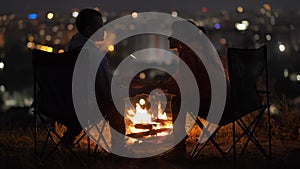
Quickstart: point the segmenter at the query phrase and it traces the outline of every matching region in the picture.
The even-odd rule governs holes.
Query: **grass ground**
[[[114,169],[119,168],[138,169],[143,168],[147,169],[154,168],[170,168],[175,169],[204,168],[223,168],[227,169],[254,168],[281,168],[298,169],[300,165],[300,144],[299,139],[289,139],[281,140],[276,137],[273,138],[273,159],[271,160],[265,159],[251,143],[245,154],[241,159],[233,160],[231,155],[229,155],[229,159],[222,158],[215,148],[210,143],[198,157],[192,160],[188,159],[171,159],[158,156],[144,159],[134,159],[111,157],[101,151],[94,155],[88,157],[86,145],[83,141],[80,147],[75,148],[75,152],[88,166],[83,165],[78,159],[67,151],[64,153],[57,151],[51,154],[47,154],[42,158],[35,158],[34,153],[34,149],[32,129],[28,128],[16,128],[12,130],[2,130],[0,133],[0,169],[38,169],[42,168],[47,169],[62,169],[97,168],[109,168]],[[224,150],[229,145],[231,141],[228,136],[220,135],[215,138]],[[190,138],[187,144],[187,149],[190,151],[195,144]]]
[[[6,124],[1,126],[0,131],[0,169],[72,169],[89,168],[122,169],[120,168],[137,169],[159,168],[166,169],[186,169],[199,168],[212,169],[216,168],[231,169],[239,169],[243,168],[248,169],[263,169],[268,168],[281,169],[296,169],[300,168],[300,139],[299,135],[300,123],[300,112],[288,107],[281,106],[284,113],[272,116],[272,149],[273,151],[271,160],[263,157],[253,144],[249,144],[249,147],[242,158],[233,161],[231,153],[227,159],[222,158],[215,148],[210,143],[198,157],[194,159],[171,159],[159,156],[142,159],[133,159],[108,156],[106,153],[100,151],[94,155],[89,156],[87,152],[86,144],[83,140],[80,147],[75,147],[75,153],[88,165],[86,166],[79,160],[67,151],[64,153],[57,151],[51,154],[47,154],[41,158],[35,158],[34,153],[33,134],[33,130],[29,127],[27,122],[21,125],[10,125]],[[216,140],[224,150],[231,144],[231,126],[229,125],[222,128],[216,136]],[[188,151],[191,151],[194,145],[200,129],[195,126],[189,134],[189,138],[186,144]],[[259,125],[256,136],[260,139],[265,147],[267,138],[265,132],[266,126],[262,124],[267,119],[263,118],[261,125]],[[39,131],[39,138],[45,138],[45,133]],[[254,117],[245,117],[246,121]],[[236,134],[240,134],[241,131],[238,129]],[[41,147],[42,140],[39,141]]]

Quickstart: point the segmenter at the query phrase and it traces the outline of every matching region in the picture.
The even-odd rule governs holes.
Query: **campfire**
[[[163,138],[171,134],[173,129],[172,116],[170,108],[170,101],[165,100],[163,102],[156,98],[151,100],[151,105],[147,96],[141,95],[130,99],[135,103],[135,107],[130,107],[126,109],[125,113],[125,117],[126,135],[132,138],[127,141],[127,144],[132,144],[138,141],[139,138],[150,138],[159,137]],[[166,105],[163,108],[162,105]],[[150,104],[150,109],[149,107]]]

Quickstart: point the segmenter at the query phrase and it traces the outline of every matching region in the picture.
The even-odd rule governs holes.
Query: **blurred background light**
[[[246,30],[247,28],[247,26],[245,24],[237,23],[236,22],[235,26],[237,30],[242,31]]]
[[[104,23],[108,22],[107,21],[107,17],[103,16],[102,17],[103,24]]]
[[[129,27],[130,30],[134,30],[135,29],[135,25],[134,24],[130,24]]]
[[[53,48],[48,46],[43,45],[39,45],[38,44],[37,49],[48,52],[53,52]]]
[[[58,32],[59,28],[58,26],[54,26],[53,25],[52,30],[54,33],[57,32]]]
[[[226,38],[221,38],[220,41],[221,46],[222,45],[226,45],[227,41]]]
[[[177,17],[178,16],[178,12],[176,11],[174,11],[171,13],[172,17]]]
[[[299,73],[296,77],[296,80],[299,81],[300,81],[300,77]]]
[[[27,18],[32,20],[37,19],[38,15],[35,13],[31,13],[27,15]]]
[[[222,26],[218,23],[217,22],[214,26],[215,29],[220,29],[221,27]]]
[[[290,80],[295,82],[296,81],[300,81],[300,75],[295,73],[291,73],[289,77]]]
[[[59,53],[64,53],[64,50],[63,49],[59,49],[58,52]]]
[[[100,8],[98,7],[94,7],[93,9],[99,12],[100,12]]]
[[[45,39],[46,41],[50,41],[52,38],[50,35],[46,35]]]
[[[249,21],[245,20],[244,19],[241,23],[245,25],[246,25],[247,28],[249,25]]]
[[[48,12],[46,16],[48,18],[46,19],[52,20],[54,17],[54,13],[50,12]]]
[[[270,11],[271,11],[271,5],[266,3],[263,5],[263,6],[265,10]]]
[[[284,69],[283,74],[283,75],[286,79],[289,75],[289,73],[288,69]]]
[[[34,48],[35,44],[32,42],[28,42],[27,44],[27,48],[32,49]]]
[[[260,38],[261,37],[257,34],[255,34],[254,37],[255,40],[259,40]]]
[[[208,8],[206,7],[202,7],[201,10],[202,13],[207,13],[208,12]]]
[[[131,15],[133,19],[134,17],[134,19],[138,17],[138,13],[136,12],[132,12]]]
[[[278,47],[280,51],[280,52],[284,52],[286,48],[285,45],[281,44],[279,44],[279,47]]]
[[[237,10],[238,13],[243,13],[244,11],[243,7],[239,6],[238,6],[236,10]]]
[[[59,45],[61,42],[61,40],[57,38],[58,39],[55,39],[53,43],[56,45]]]
[[[139,78],[143,80],[146,78],[146,74],[142,72],[139,74]]]
[[[108,47],[108,51],[111,52],[115,51],[114,50],[114,45],[109,45]]]
[[[40,36],[43,36],[45,33],[45,29],[44,31],[43,29],[39,31]]]
[[[266,12],[267,11],[263,8],[260,9],[261,14],[265,14]]]
[[[80,13],[78,11],[74,11],[73,13],[72,11],[72,15],[75,19],[78,15]]]
[[[28,41],[33,42],[34,41],[34,37],[33,36],[29,36],[28,39]]]
[[[0,88],[0,92],[5,92],[6,90],[6,89],[4,85],[1,85]]]
[[[71,24],[70,23],[67,27],[67,28],[69,31],[73,30],[74,26]]]
[[[0,70],[4,69],[5,66],[3,62],[0,62]]]
[[[271,41],[272,39],[271,35],[269,33],[268,35],[267,33],[266,38],[267,41]]]

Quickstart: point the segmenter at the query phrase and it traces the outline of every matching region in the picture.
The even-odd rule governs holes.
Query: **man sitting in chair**
[[[102,16],[101,13],[93,9],[88,9],[88,8],[80,11],[78,16],[76,20],[76,25],[78,32],[78,33],[74,35],[68,45],[67,51],[80,50],[85,44],[85,43],[89,42],[89,38],[99,29],[103,26]],[[72,145],[75,140],[76,136],[80,134],[82,128],[77,118],[75,119],[71,119],[67,121],[73,121],[71,122],[66,124],[68,129],[64,134],[62,141],[66,144],[71,145]],[[98,40],[102,40],[104,39],[100,39]]]
[[[78,32],[78,33],[74,35],[68,45],[68,51],[79,49],[81,49],[91,36],[99,29],[103,26],[103,22],[101,13],[95,10],[86,8],[80,11],[79,15],[77,17],[76,21],[76,25]],[[102,40],[104,39],[100,39],[98,40]]]
[[[107,114],[103,115],[106,116],[106,120],[108,120],[110,125],[120,133],[123,135],[125,134],[125,130],[124,117],[119,114],[112,101],[112,97],[110,91],[110,83],[112,76],[109,67],[107,57],[104,57],[100,65],[98,72],[96,76],[96,86],[95,90],[99,108],[102,110],[100,111]],[[95,49],[97,49],[95,43],[89,38],[94,38],[93,34],[99,30],[103,25],[102,17],[101,13],[95,10],[91,9],[83,9],[79,14],[76,20],[76,26],[78,30],[78,33],[74,35],[69,43],[68,48],[69,51],[73,50],[82,49],[85,44],[89,42],[88,46],[95,46]],[[112,145],[111,149],[120,149],[124,148],[124,137],[120,138],[117,136],[112,135],[111,140]],[[72,131],[66,133],[66,140],[74,141],[76,135],[80,134],[81,128],[77,130]],[[95,40],[96,42],[104,39],[104,34],[101,33],[95,37],[100,38]],[[76,118],[75,122],[79,121]],[[77,126],[76,124],[73,126]],[[69,139],[67,137],[70,136]]]

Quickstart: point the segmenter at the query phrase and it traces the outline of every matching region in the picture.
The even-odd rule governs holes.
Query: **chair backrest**
[[[262,106],[262,102],[261,98],[257,89],[257,83],[265,70],[265,76],[264,82],[268,82],[267,78],[267,48],[264,44],[263,46],[257,49],[245,49],[229,48],[227,53],[228,61],[228,67],[231,89],[231,104],[232,110],[236,113],[241,117],[261,107]]]
[[[78,55],[80,51],[79,50],[62,53],[53,53],[45,52],[40,50],[34,49],[32,52],[32,59],[34,78],[34,83],[38,85],[34,85],[35,101],[36,107],[39,112],[60,122],[64,123],[76,116],[75,111],[73,106],[72,95],[72,79],[73,71],[76,61]]]

